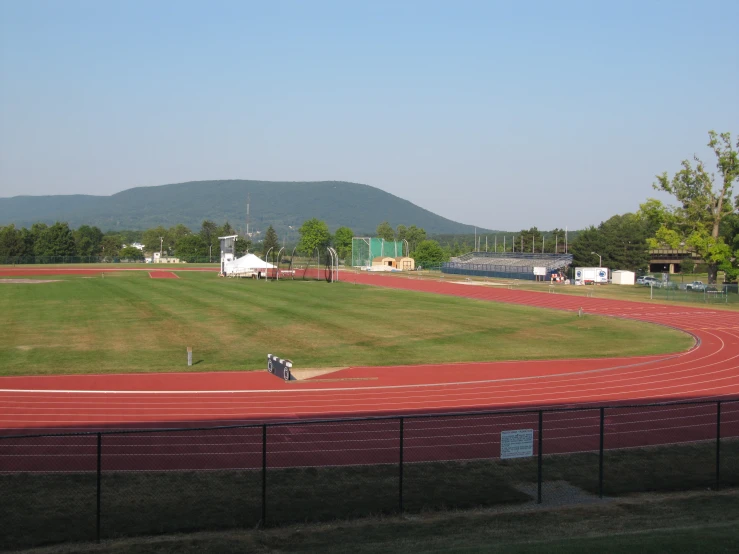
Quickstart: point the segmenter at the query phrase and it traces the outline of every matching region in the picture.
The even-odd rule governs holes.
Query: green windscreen
[[[399,257],[405,255],[404,244],[402,241],[386,241],[380,238],[360,237],[354,237],[352,240],[352,267],[364,267],[371,266],[373,258],[382,257]]]

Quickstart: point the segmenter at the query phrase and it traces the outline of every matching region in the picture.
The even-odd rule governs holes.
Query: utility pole
[[[160,260],[163,254],[163,237],[160,237]]]

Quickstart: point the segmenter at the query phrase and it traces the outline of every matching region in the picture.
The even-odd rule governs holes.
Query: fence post
[[[603,476],[604,454],[604,412],[605,408],[601,406],[600,411],[600,432],[599,455],[599,498],[603,498]]]
[[[720,456],[721,422],[721,401],[717,401],[717,412],[716,435],[716,488],[717,492],[720,488]]]
[[[400,416],[399,421],[399,511],[402,515],[404,509],[403,504],[403,487],[404,465],[404,418]]]
[[[542,410],[539,411],[538,432],[538,480],[537,478],[538,486],[538,490],[537,503],[541,505],[542,499],[542,473],[543,451],[543,412]]]
[[[263,423],[262,430],[262,438],[263,442],[262,455],[262,527],[266,527],[266,517],[267,507],[266,503],[267,495],[267,484],[266,480],[267,462],[267,425]]]
[[[102,435],[99,431],[97,434],[97,474],[96,497],[96,542],[100,544],[101,532],[101,464],[102,442]]]

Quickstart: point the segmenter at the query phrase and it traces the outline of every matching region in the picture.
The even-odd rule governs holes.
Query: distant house
[[[124,248],[128,246],[136,248],[141,251],[143,252],[145,247],[145,245],[138,242],[133,242],[133,243],[129,245],[123,244],[122,247]]]
[[[704,263],[701,257],[694,251],[688,248],[672,249],[664,248],[650,249],[649,271],[655,273],[679,273],[683,271],[683,266],[686,266],[685,270],[690,273],[696,264]]]
[[[181,263],[179,258],[170,257],[166,254],[162,255],[158,252],[154,252],[153,256],[152,263]]]

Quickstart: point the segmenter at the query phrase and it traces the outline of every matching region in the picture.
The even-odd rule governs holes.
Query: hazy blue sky
[[[739,132],[739,1],[572,2],[370,1],[305,2],[69,1],[0,0],[0,196],[88,193],[109,194],[132,187],[205,179],[346,180],[373,185],[452,219],[489,228],[514,230],[530,226],[579,228],[636,208],[649,195],[655,173],[676,170],[682,158],[706,153],[707,130]]]

